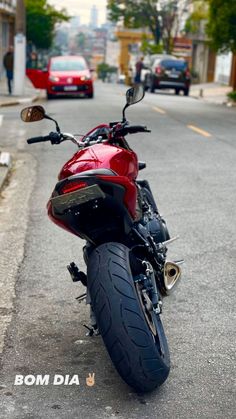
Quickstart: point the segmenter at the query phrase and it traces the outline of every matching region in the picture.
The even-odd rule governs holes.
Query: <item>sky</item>
[[[98,15],[99,19],[99,24],[101,24],[105,22],[106,18],[106,8],[107,0],[48,0],[48,4],[49,3],[59,8],[66,8],[68,11],[69,15],[79,15],[81,19],[81,24],[85,24],[89,23],[90,17],[90,10],[93,5],[96,5],[97,8],[99,13]]]

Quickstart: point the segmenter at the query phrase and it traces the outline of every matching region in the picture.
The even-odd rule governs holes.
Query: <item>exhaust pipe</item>
[[[163,275],[164,281],[164,292],[167,296],[171,294],[175,288],[181,276],[181,269],[179,265],[179,264],[173,262],[167,261],[164,266],[164,277]]]

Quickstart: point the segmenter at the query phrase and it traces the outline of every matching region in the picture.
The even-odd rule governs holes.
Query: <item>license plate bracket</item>
[[[105,198],[105,194],[98,185],[93,185],[80,189],[76,191],[61,195],[51,198],[51,203],[54,210],[59,213],[63,213],[64,211],[77,206],[83,204],[87,202],[101,198],[103,199]]]

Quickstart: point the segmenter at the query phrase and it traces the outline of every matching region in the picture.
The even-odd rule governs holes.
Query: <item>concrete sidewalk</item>
[[[20,96],[9,95],[8,92],[7,85],[7,81],[5,76],[4,75],[0,81],[0,107],[17,105],[18,104],[31,103],[35,101],[42,95],[42,91],[39,89],[35,89],[29,79],[26,76],[25,83],[25,90],[24,95]]]
[[[190,96],[195,98],[198,99],[203,100],[209,103],[222,104],[228,104],[229,102],[227,95],[231,90],[232,92],[232,87],[220,84],[221,83],[203,83],[205,84],[201,84],[191,85],[190,94]]]
[[[16,96],[8,94],[7,83],[5,76],[0,80],[0,107],[11,106],[19,104],[29,104],[36,101],[41,97],[43,97],[43,91],[35,89],[27,77],[25,80],[25,92],[23,96]],[[1,142],[0,145],[0,192],[7,178],[12,166],[12,160],[10,154],[5,150],[1,150]],[[1,125],[1,114],[0,116],[0,127]]]

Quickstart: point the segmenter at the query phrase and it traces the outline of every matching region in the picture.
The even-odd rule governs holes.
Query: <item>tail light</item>
[[[86,182],[82,181],[70,181],[64,185],[60,190],[61,194],[65,194],[68,193],[84,188],[88,186],[88,184]]]
[[[163,69],[159,66],[157,66],[155,70],[155,71],[157,74],[161,74],[162,70]]]
[[[190,75],[190,71],[188,68],[185,72],[185,76],[188,78],[190,78],[191,74]]]

